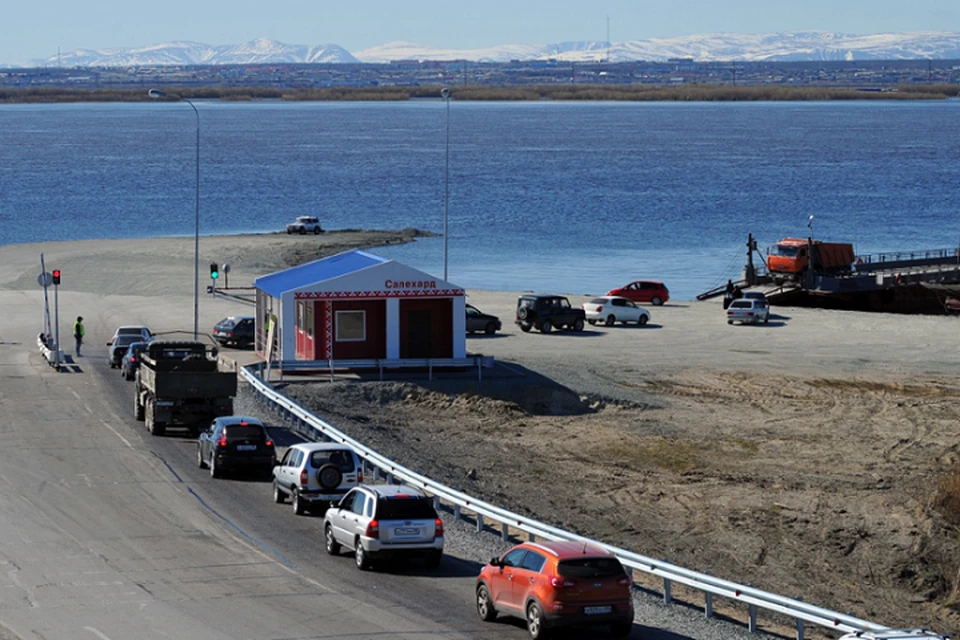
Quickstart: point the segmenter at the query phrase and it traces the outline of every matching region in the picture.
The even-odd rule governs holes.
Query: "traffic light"
[[[59,285],[61,281],[61,272],[58,268],[52,271],[52,283],[55,285]]]
[[[216,280],[219,276],[219,266],[215,263],[210,263],[210,275],[211,279]]]

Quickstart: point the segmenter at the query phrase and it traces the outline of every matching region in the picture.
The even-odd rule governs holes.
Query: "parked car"
[[[618,296],[599,296],[582,305],[587,322],[594,325],[601,321],[609,327],[618,322],[626,323],[635,322],[641,325],[647,324],[650,318],[650,312],[632,301]]]
[[[122,377],[129,381],[134,379],[140,364],[140,357],[149,344],[149,341],[140,341],[131,343],[128,347],[121,360],[121,364],[120,368]]]
[[[404,485],[361,485],[348,492],[338,504],[327,510],[324,519],[325,548],[328,554],[337,556],[342,548],[354,550],[356,567],[367,571],[377,559],[401,556],[422,556],[428,567],[434,568],[440,565],[444,546],[444,525],[433,506],[432,500],[416,488]]]
[[[273,469],[273,496],[276,503],[283,503],[289,495],[295,513],[300,516],[309,508],[316,506],[326,507],[341,500],[348,491],[363,482],[362,463],[353,449],[345,445],[333,443],[299,443],[291,446]]]
[[[121,367],[122,360],[130,345],[134,343],[148,341],[149,336],[145,337],[139,333],[117,333],[110,341],[106,343],[108,347],[107,354],[107,361],[111,368],[116,368]]]
[[[769,305],[765,300],[749,299],[737,299],[732,301],[726,312],[727,323],[732,324],[736,321],[746,324],[757,324],[761,322],[766,323],[769,321]]]
[[[213,329],[213,336],[215,340],[224,346],[231,344],[239,348],[246,348],[254,344],[255,329],[255,318],[252,316],[229,316],[216,324]]]
[[[148,341],[155,335],[147,326],[139,325],[123,325],[118,327],[111,339],[111,342],[121,335],[134,335],[138,336],[140,340]]]
[[[323,230],[317,217],[309,216],[298,216],[294,222],[286,225],[286,234],[298,233],[302,235],[308,233],[320,234]]]
[[[200,468],[209,468],[210,476],[218,479],[224,472],[236,470],[251,470],[265,474],[271,473],[276,461],[274,444],[262,422],[255,418],[244,416],[223,416],[214,419],[208,428],[199,434],[197,445],[197,463]]]
[[[484,313],[472,305],[466,303],[466,333],[482,332],[490,336],[500,330],[502,325],[500,319],[496,316]]]
[[[567,328],[576,331],[582,331],[585,323],[585,315],[583,309],[572,307],[568,299],[564,296],[549,294],[525,294],[518,297],[515,322],[524,332],[528,332],[534,327],[543,333],[550,333],[554,328],[559,329]]]
[[[666,303],[669,299],[669,293],[668,289],[662,282],[656,281],[639,280],[630,283],[622,287],[611,290],[605,295],[610,296],[618,296],[626,298],[638,303],[648,303],[658,306]]]
[[[545,541],[520,543],[500,557],[495,557],[481,570],[476,583],[476,606],[479,617],[485,621],[492,621],[500,614],[525,619],[530,637],[535,639],[546,637],[551,629],[567,626],[592,625],[609,625],[613,636],[624,637],[631,633],[634,614],[631,592],[631,579],[617,558],[611,553],[597,546],[577,541]]]

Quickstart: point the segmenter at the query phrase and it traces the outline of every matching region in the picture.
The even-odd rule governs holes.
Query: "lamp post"
[[[195,167],[195,225],[194,268],[194,315],[193,338],[196,342],[198,338],[199,294],[199,231],[200,209],[200,123],[199,112],[191,100],[181,96],[176,96],[177,100],[188,103],[195,112],[196,122]],[[165,92],[151,88],[147,94],[152,98],[156,99],[168,97]]]
[[[444,242],[443,279],[447,282],[448,276],[448,220],[449,198],[449,142],[450,124],[449,120],[450,92],[448,88],[441,89],[441,95],[446,104],[445,151],[444,210],[444,231],[443,229]]]

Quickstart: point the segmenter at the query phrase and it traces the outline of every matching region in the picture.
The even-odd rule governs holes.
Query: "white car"
[[[295,513],[300,516],[313,505],[325,507],[340,500],[348,491],[363,482],[362,464],[354,450],[348,446],[335,443],[317,443],[308,442],[295,444],[288,448],[280,461],[273,469],[273,498],[276,503],[283,503],[289,495]]]
[[[651,316],[650,312],[629,299],[617,296],[599,296],[581,305],[588,323],[595,326],[599,321],[610,327],[617,322],[625,323],[634,322],[640,325],[647,324]]]
[[[734,299],[726,311],[727,324],[732,324],[736,321],[746,324],[757,324],[761,322],[766,323],[769,321],[769,303],[764,300],[754,299]]]
[[[307,233],[320,234],[323,230],[317,217],[309,216],[298,216],[295,221],[286,226],[286,234],[298,233],[302,235]]]
[[[362,485],[353,489],[336,505],[327,510],[324,519],[324,536],[326,553],[337,556],[342,548],[354,550],[356,567],[362,570],[369,570],[376,559],[400,556],[420,556],[429,568],[434,568],[440,565],[444,546],[444,526],[435,509],[432,500],[416,488],[405,485]]]

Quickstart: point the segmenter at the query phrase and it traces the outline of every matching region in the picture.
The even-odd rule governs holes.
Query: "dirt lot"
[[[468,338],[468,351],[494,356],[500,365],[482,379],[375,382],[292,382],[285,390],[358,439],[406,465],[486,500],[644,554],[892,626],[929,624],[940,631],[958,631],[960,535],[937,510],[936,487],[960,465],[960,359],[958,318],[912,317],[775,307],[770,325],[754,327],[727,326],[717,302],[674,301],[655,309],[647,327],[590,327],[581,334],[522,334],[512,323],[516,293],[469,291],[469,302],[504,319],[504,330],[495,336]],[[7,246],[0,276],[6,309],[25,316],[39,307],[33,258],[41,249],[70,275],[78,292],[62,291],[60,303],[88,317],[88,335],[108,334],[117,323],[148,321],[157,331],[186,324],[192,305],[192,238]],[[201,239],[203,256],[232,262],[231,283],[246,283],[280,265],[370,243],[362,233],[350,239],[334,234],[304,239],[273,235]],[[201,321],[207,327],[233,309],[229,300],[202,300]],[[123,279],[121,266],[135,264],[150,277],[149,296]],[[405,237],[387,234],[381,241],[403,241]],[[27,332],[6,339],[31,340]],[[574,305],[588,299],[571,295]]]

